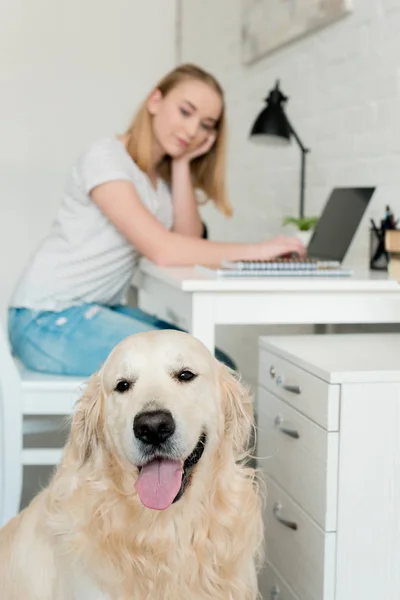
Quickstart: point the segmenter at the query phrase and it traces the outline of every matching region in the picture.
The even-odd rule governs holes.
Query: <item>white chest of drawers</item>
[[[357,334],[259,338],[259,384],[256,403],[258,425],[257,440],[258,465],[265,477],[267,488],[267,502],[264,515],[268,566],[260,575],[260,586],[264,600],[400,600],[400,334]]]

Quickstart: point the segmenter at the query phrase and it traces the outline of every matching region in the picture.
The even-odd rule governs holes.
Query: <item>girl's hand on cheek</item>
[[[201,144],[195,148],[188,151],[183,155],[176,160],[184,160],[190,163],[194,159],[200,156],[207,154],[210,150],[214,144],[216,139],[217,135],[215,131],[214,131],[209,134]]]

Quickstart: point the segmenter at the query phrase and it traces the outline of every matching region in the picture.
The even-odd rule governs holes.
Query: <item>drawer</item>
[[[334,600],[335,584],[335,565],[336,533],[325,533],[276,483],[266,476],[267,492],[267,499],[264,516],[265,538],[267,557],[268,562],[281,576],[301,599],[308,600]]]
[[[259,588],[263,600],[300,600],[298,596],[291,591],[288,585],[284,582],[270,565],[266,565],[259,575]]]
[[[258,466],[287,492],[324,530],[335,531],[337,518],[338,441],[339,432],[328,432],[315,423],[263,388],[259,387],[257,397],[257,448]]]
[[[274,394],[320,425],[323,429],[337,431],[339,424],[339,410],[340,386],[335,384],[329,384],[292,363],[266,350],[261,348],[259,362],[259,384]]]

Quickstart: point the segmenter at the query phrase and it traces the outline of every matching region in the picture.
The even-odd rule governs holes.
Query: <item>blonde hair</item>
[[[227,198],[226,192],[225,171],[226,139],[226,121],[224,97],[223,91],[219,83],[211,74],[192,64],[183,64],[170,72],[160,80],[154,89],[159,90],[164,97],[174,88],[182,82],[192,79],[204,82],[218,93],[222,102],[221,115],[216,125],[217,137],[214,144],[208,153],[192,160],[190,164],[191,176],[194,187],[203,191],[206,196],[206,201],[212,200],[217,208],[228,217],[232,214],[232,208]],[[149,173],[150,168],[154,136],[152,124],[152,117],[147,109],[147,97],[140,107],[126,133],[128,137],[127,150],[131,157],[143,172]],[[171,183],[171,160],[170,156],[165,156],[158,167],[158,173],[167,183]]]

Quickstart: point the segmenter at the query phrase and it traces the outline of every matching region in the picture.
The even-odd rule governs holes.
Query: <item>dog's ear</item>
[[[233,450],[235,457],[239,458],[244,455],[248,449],[251,434],[254,426],[253,405],[252,397],[248,389],[240,380],[239,374],[222,364],[221,365],[221,377],[222,397],[225,419],[225,436],[232,441]]]
[[[102,436],[101,424],[102,420],[102,388],[99,374],[95,373],[89,380],[87,387],[85,391],[79,400],[76,409],[72,422],[70,438],[70,442],[77,453],[81,466],[85,463],[100,444]]]

